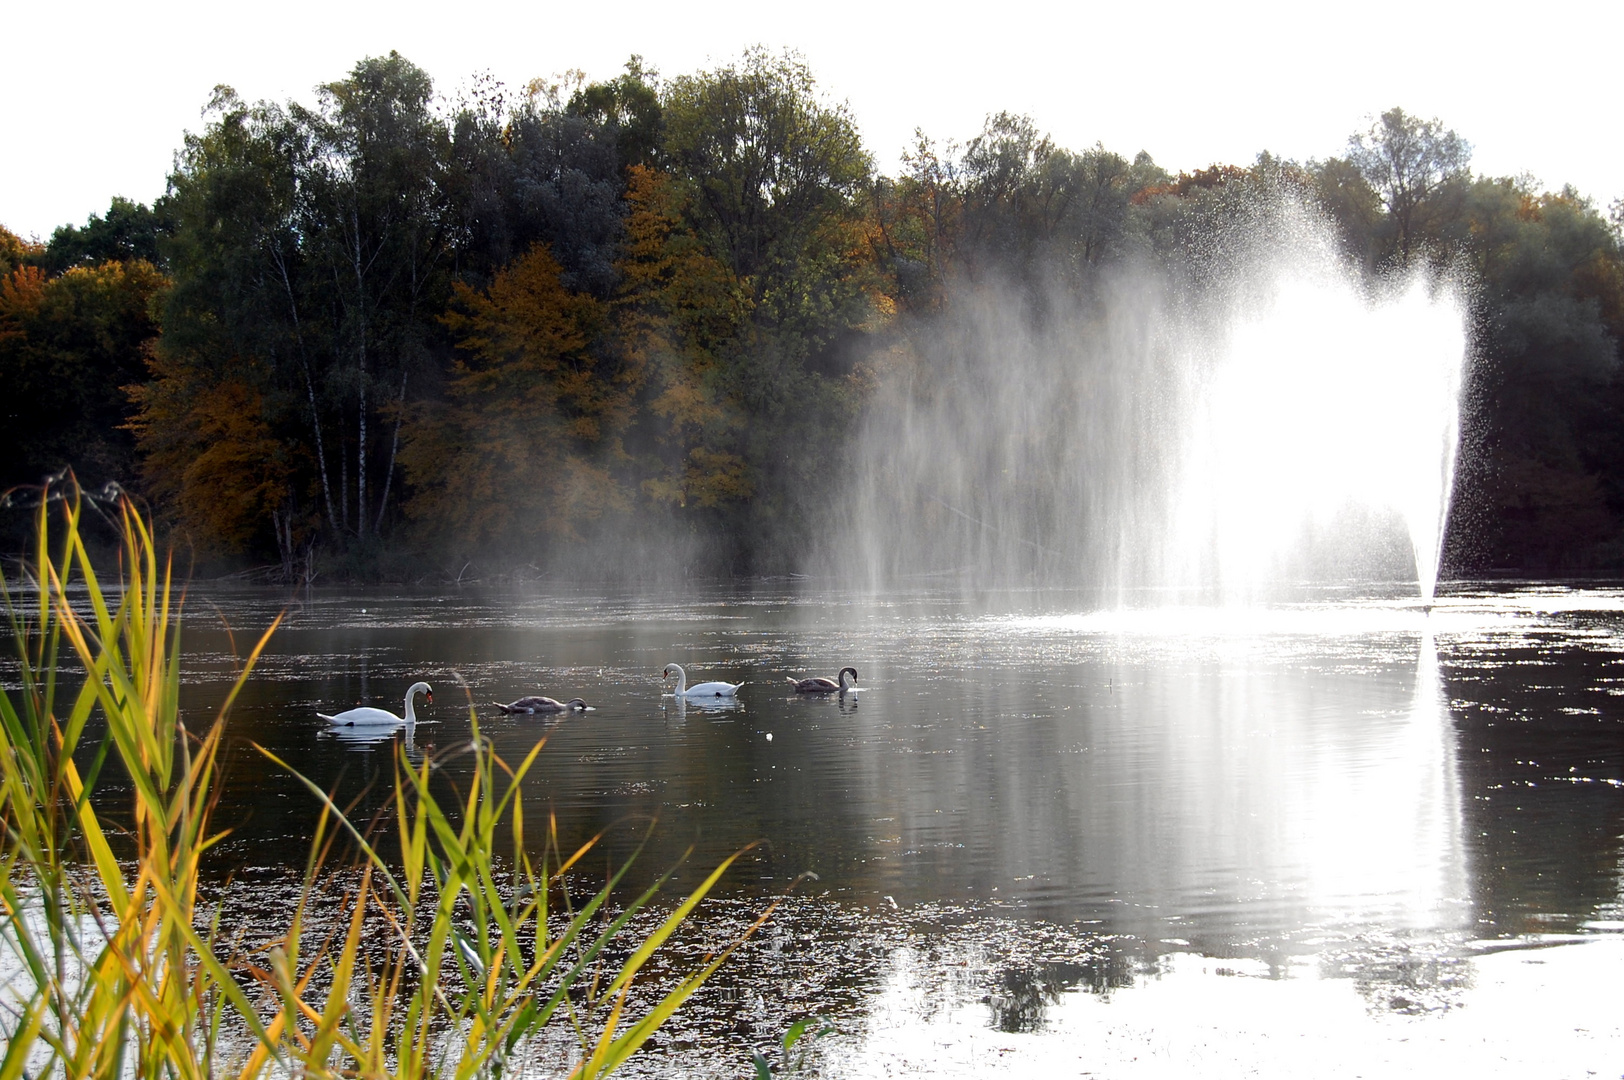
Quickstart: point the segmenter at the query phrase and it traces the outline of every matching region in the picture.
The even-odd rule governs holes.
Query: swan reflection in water
[[[431,748],[433,744],[419,745],[417,739],[417,730],[424,722],[417,722],[412,724],[393,727],[378,725],[346,727],[329,725],[317,738],[329,738],[353,752],[368,753],[390,747],[400,738],[409,760],[420,764],[424,752]]]
[[[667,697],[661,705],[668,719],[683,720],[689,713],[708,714],[712,715],[744,711],[742,703],[735,697],[719,697],[693,698],[680,696]]]

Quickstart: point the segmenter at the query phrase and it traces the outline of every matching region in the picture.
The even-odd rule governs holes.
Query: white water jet
[[[830,530],[834,563],[877,588],[924,576],[941,576],[975,585],[1056,584],[1103,588],[1123,604],[1148,591],[1158,603],[1171,591],[1232,602],[1264,598],[1276,586],[1306,580],[1415,579],[1425,602],[1433,598],[1454,471],[1463,365],[1467,350],[1466,311],[1454,288],[1419,274],[1370,284],[1345,263],[1326,223],[1294,203],[1274,201],[1212,241],[1217,254],[1185,278],[1141,264],[1105,274],[1084,300],[1058,290],[1047,296],[980,285],[954,293],[944,315],[895,354],[858,446],[853,495]]]
[[[1433,600],[1458,442],[1458,408],[1465,343],[1463,313],[1452,296],[1435,297],[1422,279],[1374,299],[1366,299],[1346,279],[1310,279],[1282,272],[1261,310],[1238,317],[1191,416],[1176,500],[1174,541],[1184,564],[1178,585],[1206,584],[1194,569],[1211,546],[1219,588],[1230,595],[1266,586],[1293,556],[1358,509],[1395,515],[1402,524],[1423,601]]]

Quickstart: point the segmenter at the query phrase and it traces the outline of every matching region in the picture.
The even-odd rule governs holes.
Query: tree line
[[[798,567],[874,384],[958,298],[986,283],[1028,290],[1036,319],[1058,295],[1087,304],[1113,269],[1140,261],[1192,275],[1214,257],[1212,238],[1266,198],[1290,197],[1319,208],[1353,264],[1373,277],[1421,263],[1470,280],[1476,341],[1467,446],[1449,552],[1453,571],[1587,572],[1624,565],[1624,380],[1624,261],[1617,208],[1610,217],[1573,191],[1473,173],[1470,144],[1440,123],[1392,109],[1350,138],[1343,156],[1302,163],[1272,157],[1173,175],[1146,156],[1057,146],[1027,117],[997,113],[964,145],[917,138],[894,177],[878,171],[847,109],[824,99],[800,58],[758,49],[715,69],[663,80],[634,57],[614,80],[537,81],[517,91],[485,79],[444,103],[426,74],[398,55],[366,59],[307,103],[247,102],[217,87],[200,132],[185,137],[164,197],[150,208],[124,200],[37,245],[0,229],[0,485],[28,483],[70,464],[88,484],[112,479],[147,498],[202,558],[224,565],[271,562],[290,577],[319,561],[328,575],[399,577],[466,565],[591,564],[608,536],[687,537],[706,571],[768,574]]]

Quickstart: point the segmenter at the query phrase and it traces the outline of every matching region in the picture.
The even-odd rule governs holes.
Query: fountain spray
[[[1347,263],[1328,224],[1309,208],[1275,196],[1218,232],[1195,255],[1128,260],[1097,275],[1086,291],[977,284],[957,288],[941,315],[895,350],[857,444],[852,497],[833,515],[826,547],[833,563],[876,589],[911,583],[956,582],[966,587],[1049,585],[1100,589],[1107,605],[1262,601],[1281,585],[1310,580],[1416,580],[1422,603],[1432,603],[1455,469],[1467,320],[1465,305],[1451,285],[1418,273],[1371,281]]]

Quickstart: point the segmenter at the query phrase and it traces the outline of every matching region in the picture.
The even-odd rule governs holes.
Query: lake
[[[1401,587],[1311,590],[1272,606],[1224,609],[1145,596],[1141,606],[1105,612],[1085,593],[857,595],[782,581],[649,595],[556,593],[194,590],[187,604],[185,714],[203,720],[218,706],[238,654],[280,609],[289,613],[234,711],[221,857],[249,891],[302,864],[316,811],[311,796],[252,749],[259,743],[364,813],[382,803],[395,744],[335,735],[314,715],[366,703],[397,711],[411,681],[435,685],[411,752],[432,753],[455,784],[474,704],[481,728],[513,762],[548,735],[525,792],[532,816],[551,806],[567,843],[607,829],[603,863],[623,860],[655,821],[632,877],[645,881],[687,858],[669,893],[757,839],[696,934],[721,933],[793,884],[790,901],[633,1068],[633,1074],[749,1076],[749,1051],[773,1046],[791,1020],[821,1012],[837,1030],[815,1043],[808,1069],[832,1076],[1093,1074],[1097,1075],[1617,1075],[1624,1060],[1624,902],[1624,590],[1537,585],[1456,586],[1427,613]],[[697,680],[745,681],[735,708],[682,707],[663,694],[659,671],[673,661]],[[587,699],[593,710],[562,719],[501,715],[487,704],[533,693]],[[861,673],[854,695],[798,697],[784,680],[849,666]]]

